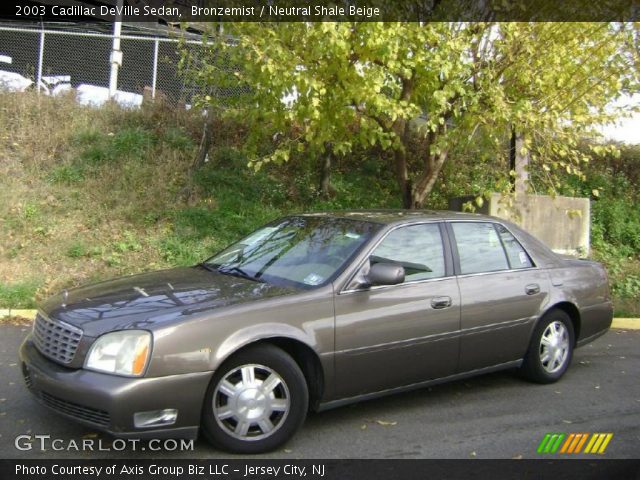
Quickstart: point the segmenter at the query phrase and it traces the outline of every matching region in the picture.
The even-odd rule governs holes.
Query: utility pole
[[[113,99],[117,91],[118,75],[119,68],[122,66],[122,60],[123,56],[120,47],[120,39],[122,23],[123,0],[117,0],[117,9],[116,18],[114,23],[113,38],[112,50],[110,58],[111,67],[109,85],[109,98]]]

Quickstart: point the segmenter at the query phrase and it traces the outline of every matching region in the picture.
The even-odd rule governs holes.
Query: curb
[[[0,309],[0,319],[9,316],[17,316],[30,319],[34,319],[36,314],[37,310],[33,309]]]
[[[640,330],[640,318],[614,318],[611,327],[612,329],[635,330]],[[18,316],[30,319],[36,318],[35,317],[37,310],[33,309],[0,309],[0,319],[1,319],[7,316]]]
[[[612,324],[611,328],[617,329],[632,330],[640,330],[640,318],[614,318]]]

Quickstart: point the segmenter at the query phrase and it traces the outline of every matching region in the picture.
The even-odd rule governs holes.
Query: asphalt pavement
[[[512,372],[496,373],[349,406],[309,416],[301,431],[280,450],[253,458],[305,459],[310,458],[441,458],[458,459],[481,458],[541,458],[536,450],[546,433],[614,433],[603,455],[554,455],[553,459],[566,458],[638,458],[640,451],[640,331],[612,330],[603,337],[575,352],[573,365],[561,381],[550,385],[536,385],[525,382]],[[0,325],[0,458],[114,458],[231,458],[228,454],[216,451],[202,439],[195,442],[193,451],[151,451],[148,444],[143,442],[120,451],[96,451],[97,448],[121,447],[113,438],[76,424],[47,410],[36,401],[24,386],[17,356],[18,347],[28,332],[28,327]],[[60,439],[55,446],[71,450],[54,451],[48,442],[46,451],[41,449],[41,440],[32,437],[26,443],[23,437],[18,442],[23,450],[16,448],[16,437],[49,435],[51,440]],[[94,451],[77,451],[72,447],[87,439],[93,440]]]

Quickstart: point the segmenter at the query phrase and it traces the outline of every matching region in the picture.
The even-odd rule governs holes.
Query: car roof
[[[371,210],[350,210],[304,213],[291,216],[299,216],[352,219],[386,225],[396,225],[415,222],[426,221],[468,220],[497,222],[507,226],[533,257],[536,264],[549,267],[559,264],[559,257],[551,249],[538,239],[514,223],[507,220],[487,215],[472,213],[450,211],[424,210],[377,209]]]
[[[294,216],[304,216],[338,218],[345,218],[383,224],[403,223],[408,222],[424,220],[467,220],[471,219],[476,220],[499,220],[489,216],[479,214],[450,211],[426,210],[379,209],[372,209],[370,210],[351,210],[329,211],[298,214]]]

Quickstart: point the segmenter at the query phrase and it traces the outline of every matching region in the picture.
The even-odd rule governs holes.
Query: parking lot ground
[[[575,352],[572,366],[560,382],[549,385],[535,385],[523,381],[513,372],[503,372],[419,390],[310,415],[300,432],[283,449],[255,458],[379,458],[444,458],[457,459],[480,458],[541,458],[536,449],[546,433],[613,433],[613,437],[603,455],[553,455],[554,458],[637,458],[640,447],[640,331],[617,329]],[[0,458],[26,459],[31,458],[230,458],[227,454],[214,450],[202,439],[195,442],[193,451],[152,451],[150,443],[142,442],[134,450],[129,447],[123,451],[89,451],[41,449],[38,441],[30,443],[32,450],[21,450],[15,447],[15,438],[21,435],[49,435],[63,446],[91,438],[104,449],[112,445],[113,438],[76,424],[47,410],[36,401],[24,386],[17,355],[19,345],[28,332],[29,326],[0,325]]]

